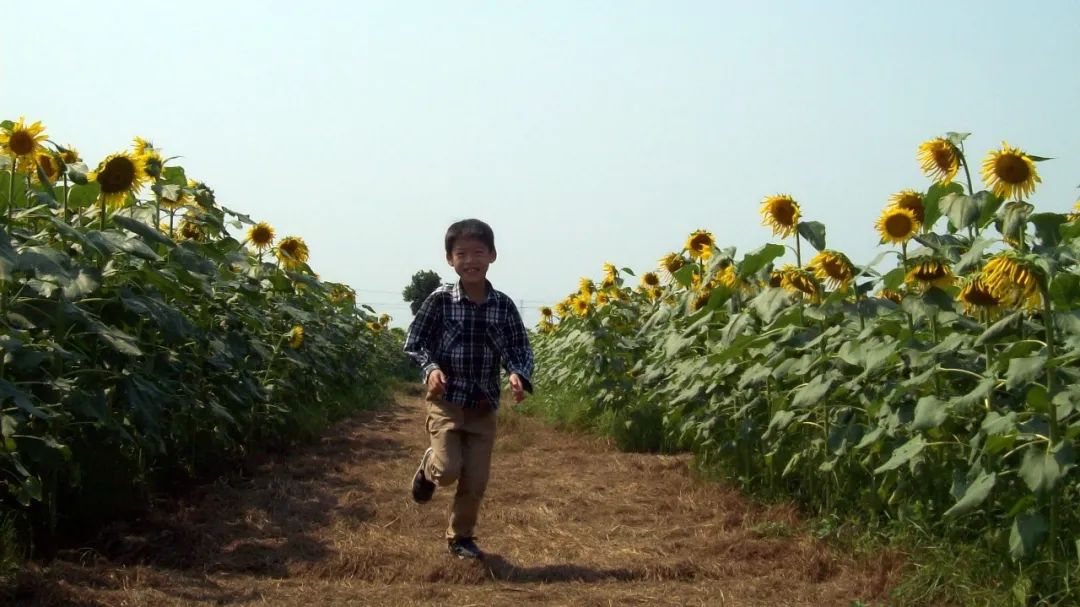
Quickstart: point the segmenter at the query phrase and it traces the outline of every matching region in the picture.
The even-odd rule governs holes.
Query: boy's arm
[[[528,335],[518,310],[512,301],[508,301],[508,310],[507,319],[508,323],[507,332],[508,343],[504,367],[509,374],[516,374],[521,378],[524,389],[531,394],[533,390],[531,381],[534,365],[533,352],[528,340]]]
[[[434,294],[424,301],[410,325],[403,348],[407,355],[420,365],[423,370],[424,380],[426,382],[431,372],[440,369],[439,365],[434,361],[431,345],[440,320],[440,308]]]

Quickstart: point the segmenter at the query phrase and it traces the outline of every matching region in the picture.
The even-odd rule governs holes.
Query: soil
[[[31,563],[19,575],[13,599],[15,605],[136,606],[208,605],[311,606],[320,605],[579,605],[842,606],[883,601],[903,564],[898,557],[856,559],[814,538],[792,506],[758,504],[721,483],[698,480],[690,471],[688,456],[617,452],[603,439],[561,432],[503,406],[489,489],[481,513],[478,543],[488,554],[482,562],[457,559],[447,554],[443,536],[452,490],[439,489],[431,503],[421,506],[411,502],[408,486],[426,442],[423,399],[400,393],[391,407],[356,415],[332,428],[319,442],[264,461],[250,475],[222,479],[195,489],[180,500],[164,503],[139,520],[109,525],[86,547],[65,550],[51,563]]]

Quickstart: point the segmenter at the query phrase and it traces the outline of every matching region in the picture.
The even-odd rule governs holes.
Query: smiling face
[[[481,285],[485,283],[488,267],[496,258],[496,253],[480,240],[472,238],[461,238],[456,241],[447,257],[447,261],[459,276],[463,285]]]

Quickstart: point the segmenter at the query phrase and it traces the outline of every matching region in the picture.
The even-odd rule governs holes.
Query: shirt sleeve
[[[529,392],[533,392],[531,380],[534,367],[533,351],[528,339],[528,335],[518,310],[512,301],[507,299],[507,339],[506,356],[504,361],[504,367],[508,373],[516,373],[522,378],[525,389]]]
[[[423,376],[426,382],[427,377],[432,371],[441,368],[434,360],[433,352],[434,348],[434,340],[437,336],[437,331],[441,317],[441,308],[438,293],[433,293],[424,301],[409,327],[404,346],[405,353],[417,363],[423,370]]]

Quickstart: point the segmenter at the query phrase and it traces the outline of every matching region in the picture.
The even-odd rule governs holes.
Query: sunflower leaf
[[[989,495],[996,482],[996,473],[982,471],[975,480],[966,487],[962,496],[955,504],[944,513],[945,516],[957,516],[965,514],[977,508]]]
[[[1049,160],[1053,160],[1055,158],[1049,157],[1043,157],[1035,155],[1029,154],[1025,154],[1028,158],[1035,162],[1041,162]]]
[[[989,191],[983,190],[975,194],[974,198],[980,210],[979,218],[977,224],[978,228],[983,228],[993,221],[1000,207],[1004,202],[1002,198],[996,196]]]
[[[999,320],[985,330],[975,341],[974,347],[978,348],[1007,334],[1011,331],[1015,329],[1016,321],[1023,314],[1020,312],[1015,312]]]
[[[955,146],[960,146],[963,141],[970,136],[970,132],[953,132],[949,131],[951,132],[947,132],[945,136],[948,141]]]
[[[145,241],[149,244],[160,244],[172,249],[177,246],[175,242],[167,237],[156,229],[140,221],[127,217],[116,215],[113,218],[113,222],[141,237]]]
[[[812,221],[798,223],[798,231],[799,235],[806,239],[819,253],[826,248],[826,227],[820,222]]]
[[[1063,273],[1059,273],[1054,277],[1049,286],[1049,291],[1051,299],[1054,305],[1063,311],[1070,311],[1073,309],[1075,302],[1080,301],[1080,277],[1075,274]]]
[[[936,183],[930,186],[927,192],[923,198],[924,210],[924,224],[925,228],[929,228],[933,226],[942,215],[940,204],[940,200],[947,194],[963,194],[963,186],[955,182],[951,182],[947,184]]]
[[[1068,221],[1067,216],[1057,213],[1034,213],[1029,218],[1030,222],[1035,226],[1035,230],[1038,237],[1043,244],[1050,247],[1057,246],[1061,241],[1061,232],[1060,227]]]
[[[1000,231],[1002,235],[1008,238],[1018,239],[1022,229],[1028,220],[1034,210],[1034,206],[1028,203],[1020,201],[1013,201],[1005,204],[1000,214],[1002,221]]]
[[[1009,362],[1008,369],[1006,375],[1006,389],[1013,390],[1028,384],[1037,378],[1043,370],[1047,361],[1047,356],[1036,356],[1032,357],[1013,358]]]
[[[782,245],[776,244],[767,244],[762,247],[744,256],[737,266],[737,276],[744,279],[751,277],[771,262],[785,253],[786,249]]]
[[[939,204],[941,212],[948,218],[951,232],[973,226],[980,214],[979,206],[975,199],[966,195],[954,193],[949,193],[940,199]]]

